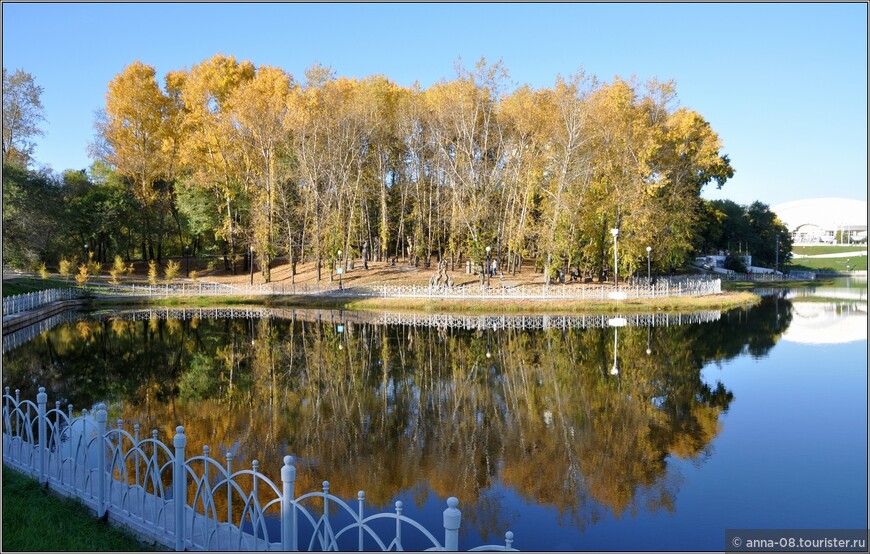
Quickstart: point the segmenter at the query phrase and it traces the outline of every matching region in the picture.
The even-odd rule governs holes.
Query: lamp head
[[[647,245],[646,250],[648,254],[651,252],[652,248],[649,246],[648,247]]]
[[[610,231],[614,238],[619,234],[619,229],[617,228],[611,228]]]

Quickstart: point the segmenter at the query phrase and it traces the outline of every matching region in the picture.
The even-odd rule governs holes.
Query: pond
[[[404,502],[404,514],[439,530],[446,497],[457,496],[462,511],[461,546],[501,542],[506,530],[515,532],[515,547],[524,550],[723,550],[726,528],[866,528],[867,516],[867,311],[865,280],[862,298],[771,291],[758,306],[690,315],[627,316],[627,327],[608,326],[609,317],[449,317],[306,310],[148,310],[70,314],[64,322],[3,354],[3,382],[30,399],[44,385],[50,398],[80,409],[105,400],[110,419],[158,430],[166,441],[177,424],[185,425],[189,456],[208,445],[217,460],[233,451],[235,467],[248,467],[255,458],[263,472],[276,480],[284,454],[297,456],[297,491],[315,490],[327,479],[332,493],[352,501],[363,488],[370,509],[390,510],[397,499]]]

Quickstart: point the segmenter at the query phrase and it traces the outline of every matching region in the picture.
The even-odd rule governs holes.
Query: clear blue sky
[[[86,149],[93,136],[94,112],[102,106],[108,81],[135,59],[154,66],[161,79],[170,70],[187,68],[219,52],[258,64],[278,65],[299,79],[314,61],[331,66],[338,75],[360,77],[382,73],[404,87],[418,80],[423,87],[454,76],[453,63],[459,56],[469,66],[482,56],[493,62],[502,58],[514,83],[551,87],[557,74],[568,75],[580,67],[608,82],[615,76],[676,80],[680,105],[699,111],[718,133],[737,173],[719,192],[710,186],[704,197],[731,199],[743,204],[758,200],[771,204],[820,196],[867,198],[867,4],[860,4],[298,4],[3,4],[3,64],[7,69],[24,68],[44,88],[45,136],[39,139],[35,158],[57,171],[90,166]]]

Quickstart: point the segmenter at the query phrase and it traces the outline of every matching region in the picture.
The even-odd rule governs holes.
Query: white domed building
[[[847,243],[866,241],[867,235],[867,201],[841,198],[818,198],[793,201],[770,207],[771,209],[789,229],[794,244]]]

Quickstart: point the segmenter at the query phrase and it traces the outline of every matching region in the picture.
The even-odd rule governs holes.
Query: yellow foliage
[[[90,275],[88,268],[86,264],[83,263],[78,266],[79,270],[75,278],[78,285],[82,287],[89,281]]]
[[[59,274],[67,280],[73,273],[76,263],[76,259],[69,260],[64,257],[60,259],[59,264],[58,270]]]
[[[174,260],[170,260],[164,269],[164,273],[166,281],[170,281],[174,279],[177,275],[180,269],[180,264]]]
[[[157,264],[155,260],[150,260],[148,263],[148,281],[150,285],[156,285],[157,283],[158,269]]]
[[[119,284],[118,277],[121,275],[127,273],[128,268],[123,261],[120,255],[115,255],[114,262],[112,268],[108,271],[111,277],[109,282],[112,284]]]

